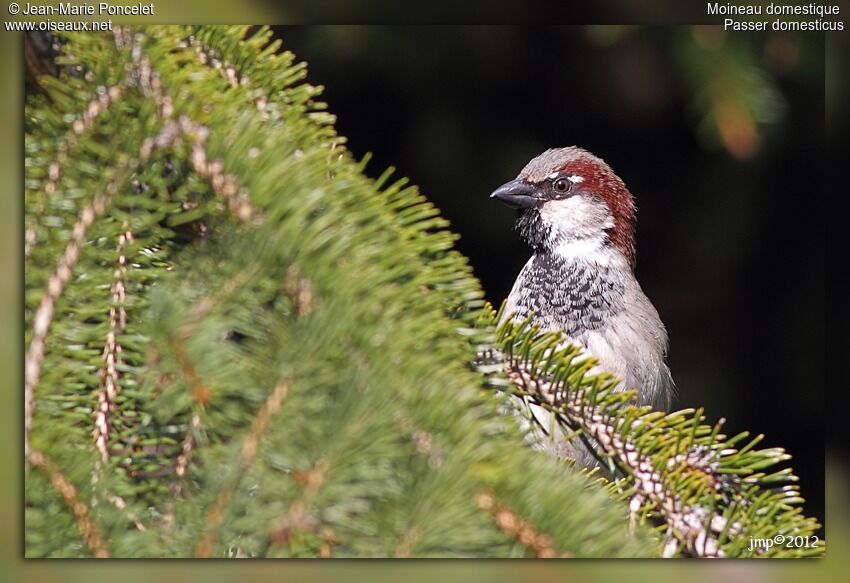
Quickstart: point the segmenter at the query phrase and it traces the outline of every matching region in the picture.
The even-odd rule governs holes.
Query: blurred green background
[[[690,27],[672,27],[647,31],[614,34],[608,45],[592,37],[600,32],[580,31],[574,36],[546,35],[544,28],[532,29],[530,34],[556,48],[584,45],[595,48],[582,51],[584,57],[596,52],[595,62],[610,60],[628,60],[627,51],[615,48],[618,42],[632,43],[624,46],[649,45],[650,60],[664,63],[666,81],[676,80],[672,87],[676,97],[663,106],[664,117],[680,127],[676,133],[683,141],[680,145],[704,163],[718,169],[717,174],[700,173],[707,184],[689,178],[701,169],[699,163],[684,168],[650,159],[651,164],[636,167],[629,161],[634,157],[644,160],[658,147],[654,140],[660,135],[655,123],[638,122],[636,128],[642,128],[644,139],[640,139],[640,132],[630,133],[629,147],[617,153],[618,135],[606,129],[604,134],[613,136],[601,147],[602,134],[596,132],[601,117],[603,128],[612,123],[622,124],[623,114],[609,110],[610,120],[595,114],[596,126],[592,132],[562,134],[555,129],[568,120],[578,124],[600,103],[616,104],[619,100],[632,101],[621,86],[608,85],[607,90],[588,93],[589,80],[605,72],[586,67],[584,77],[569,77],[564,73],[527,63],[502,69],[511,60],[501,61],[507,51],[497,48],[484,69],[490,72],[490,79],[501,78],[500,85],[474,87],[471,96],[479,96],[478,101],[470,98],[471,105],[485,101],[499,88],[513,83],[516,88],[510,95],[524,97],[512,111],[497,109],[493,126],[470,125],[476,131],[478,147],[482,153],[466,160],[458,159],[448,166],[439,159],[429,165],[441,168],[434,172],[420,172],[409,152],[402,159],[403,150],[379,151],[377,130],[368,141],[352,131],[362,121],[360,113],[348,120],[350,109],[343,110],[346,92],[351,94],[351,88],[329,87],[326,96],[335,112],[342,115],[340,130],[352,137],[351,148],[358,154],[376,150],[377,156],[371,167],[376,174],[383,164],[393,164],[423,187],[427,195],[436,200],[453,221],[455,230],[464,235],[461,244],[468,253],[476,230],[486,229],[487,245],[492,246],[490,274],[497,274],[499,261],[496,251],[514,253],[512,261],[525,252],[510,230],[511,218],[507,210],[494,208],[485,197],[492,188],[513,175],[525,161],[538,150],[553,144],[579,143],[595,150],[611,162],[637,195],[641,209],[639,219],[639,276],[651,297],[659,306],[673,336],[671,359],[684,401],[692,398],[698,387],[685,377],[685,361],[698,362],[700,358],[706,359],[705,370],[719,370],[709,364],[718,360],[710,355],[720,348],[710,341],[706,354],[686,355],[687,335],[699,340],[710,330],[721,326],[707,314],[689,317],[697,323],[693,328],[673,323],[681,318],[666,298],[684,288],[685,280],[694,289],[695,276],[684,280],[668,276],[669,263],[689,266],[685,251],[675,247],[652,250],[667,241],[670,226],[665,218],[679,205],[687,203],[691,197],[705,206],[692,208],[698,219],[714,210],[719,231],[723,231],[724,205],[711,206],[712,196],[725,193],[721,186],[734,180],[727,169],[760,167],[762,156],[772,151],[772,143],[786,143],[802,138],[798,153],[805,153],[803,145],[815,142],[822,127],[825,102],[809,95],[824,85],[816,79],[822,72],[823,54],[818,47],[824,37],[815,35],[802,46],[794,67],[784,72],[770,69],[763,51],[752,51],[757,66],[766,69],[786,99],[788,91],[802,99],[798,104],[796,115],[806,117],[805,106],[817,109],[808,116],[817,125],[809,127],[799,121],[789,125],[794,112],[786,107],[779,119],[759,129],[759,153],[746,159],[736,158],[709,134],[700,138],[700,121],[700,109],[692,100],[694,93],[684,91],[685,78],[671,44],[660,39],[674,37],[685,43],[694,34]],[[0,314],[5,333],[0,336],[0,370],[4,371],[4,383],[7,406],[2,408],[3,436],[8,446],[0,449],[3,466],[15,470],[6,472],[0,483],[0,494],[6,503],[2,508],[2,547],[5,551],[0,557],[0,571],[7,573],[11,580],[52,581],[106,581],[118,578],[127,581],[142,581],[154,576],[170,581],[229,581],[251,577],[258,581],[279,580],[284,576],[296,580],[327,581],[332,580],[371,581],[383,577],[395,579],[402,577],[410,581],[439,578],[448,582],[482,576],[494,581],[586,581],[621,580],[638,582],[687,577],[699,581],[723,581],[740,579],[760,581],[795,581],[803,578],[817,580],[836,580],[848,567],[848,526],[850,518],[846,497],[849,476],[846,445],[839,442],[839,436],[844,437],[840,420],[835,420],[827,466],[827,513],[830,518],[827,533],[830,549],[824,562],[774,562],[769,565],[746,562],[699,564],[677,564],[653,562],[603,563],[560,562],[556,564],[535,562],[409,562],[404,564],[375,561],[341,562],[317,565],[301,562],[223,565],[221,561],[211,563],[113,562],[108,565],[62,561],[56,562],[37,561],[21,562],[21,546],[22,512],[20,507],[21,453],[20,398],[22,353],[20,319],[22,265],[21,195],[23,177],[21,119],[23,89],[22,42],[20,34],[0,33],[0,59],[6,81],[0,88],[0,107],[4,128],[0,161],[3,176],[0,212],[2,243],[0,257]],[[157,3],[157,16],[152,19],[134,19],[151,23],[187,22],[250,23],[325,22],[395,22],[420,18],[427,7],[416,10],[393,3],[394,16],[374,11],[371,17],[355,16],[355,8],[374,7],[360,2],[331,2],[325,3],[244,1],[239,3],[201,0],[189,0],[179,3]],[[623,0],[594,5],[586,10],[572,12],[572,21],[665,23],[682,22],[705,22],[703,2],[688,5],[677,0],[656,0],[638,3]],[[840,143],[846,145],[847,108],[842,106],[847,100],[847,34],[826,36],[826,110],[828,130],[836,139],[831,150],[834,156]],[[826,223],[830,209],[817,204],[818,191],[810,182],[796,183],[784,174],[800,167],[794,155],[789,164],[773,173],[772,188],[758,196],[781,194],[789,206],[796,195],[798,220],[791,229],[803,239],[817,225]],[[834,358],[824,363],[827,369],[815,369],[811,376],[816,380],[797,386],[801,398],[772,404],[753,399],[751,404],[757,412],[761,406],[765,412],[747,427],[754,430],[765,430],[762,422],[784,425],[787,429],[779,433],[769,432],[771,442],[789,446],[788,431],[803,431],[795,420],[801,402],[815,384],[819,388],[825,377],[836,378],[827,373],[841,360]],[[320,41],[311,38],[310,29],[280,31],[302,58],[312,58],[310,80],[315,83],[338,83],[345,70],[334,70],[334,54],[347,51],[329,47],[323,57]],[[473,189],[462,194],[481,205],[481,218],[465,225],[451,205],[446,205],[446,196],[458,196],[453,188],[450,195],[435,190],[433,180],[467,180],[473,168],[479,168]],[[730,399],[745,401],[741,396],[724,390],[713,394],[702,390],[703,403],[709,406],[709,414],[728,416],[733,428],[746,422],[732,410]],[[463,69],[429,70],[420,85],[404,90],[415,96],[429,80],[434,87],[430,92],[440,88],[448,93],[450,84],[464,81],[462,77],[447,75]],[[489,298],[499,301],[506,290],[493,276],[484,277],[487,246],[472,255],[476,271],[484,279]],[[547,97],[548,109],[536,103],[527,111],[530,98],[545,90],[553,72],[560,83],[570,82],[570,94]],[[394,92],[378,93],[365,81],[356,92],[362,103],[376,111],[382,105],[392,109],[388,104]],[[505,2],[500,2],[480,12],[474,5],[457,6],[468,20],[476,16],[492,21],[506,21]],[[539,21],[549,18],[550,14],[528,3],[518,3],[509,20]],[[816,362],[827,341],[823,337],[795,339],[791,347],[808,348],[810,362]],[[797,437],[796,442],[811,440],[814,453],[822,452],[823,419],[818,422],[809,417],[811,433]],[[566,99],[586,92],[594,107],[581,111],[568,111],[558,106],[557,99]],[[437,57],[468,63],[468,56],[461,52],[447,56],[442,46],[442,37],[438,36],[434,46],[413,47],[421,53],[432,52]],[[708,279],[712,271],[702,271],[703,263],[711,261],[712,249],[706,248],[698,255],[700,263],[693,267],[693,273]],[[560,50],[552,52],[546,62],[562,66],[579,66]],[[533,114],[537,109],[549,112],[531,127],[521,121],[520,113]],[[822,405],[823,394],[816,390],[819,402],[810,399],[802,407],[804,417]],[[698,231],[693,231],[692,241],[678,239],[677,245],[687,245],[689,250],[699,242]],[[791,364],[785,351],[770,361],[781,367]],[[391,78],[384,88],[396,83],[399,88],[404,81],[404,67],[397,67],[398,81]],[[473,123],[480,108],[472,107],[462,114],[469,123]],[[517,132],[534,135],[530,141],[511,144]],[[373,59],[400,60],[399,56],[375,51]],[[352,47],[353,61],[364,60],[364,49]],[[812,500],[812,483],[805,477],[803,484],[804,492]],[[786,136],[777,142],[769,127],[780,128]],[[426,21],[446,20],[452,16],[434,17],[434,9],[429,9]],[[543,77],[536,79],[525,73],[527,68],[544,72]],[[727,334],[715,343],[736,342],[736,334]],[[690,231],[689,225],[676,223],[675,232]],[[831,390],[829,411],[838,411],[832,400],[837,390]],[[513,271],[516,265],[505,262],[502,270],[506,273]],[[827,326],[831,339],[837,339],[836,326]],[[657,76],[644,84],[650,89],[660,82]],[[405,36],[405,29],[393,32],[390,28],[385,35]],[[659,198],[664,192],[678,192],[674,199]],[[492,167],[481,170],[485,152]],[[429,106],[449,108],[449,103],[434,102]],[[839,309],[837,314],[830,313],[827,325],[834,317],[847,314]],[[840,356],[834,344],[826,347],[835,356]],[[811,168],[805,176],[817,178],[817,170]],[[824,307],[821,302],[819,325],[823,326]],[[7,18],[7,1],[2,6],[3,19]],[[487,60],[486,54],[477,56],[477,64]],[[620,65],[624,75],[628,77],[629,66]],[[804,471],[798,456],[795,464],[800,472]],[[756,313],[767,311],[766,300]],[[758,45],[767,39],[760,37],[752,40]],[[669,188],[670,183],[683,185],[681,189]],[[703,228],[710,230],[711,224],[705,219]],[[399,129],[388,133],[400,138]],[[554,62],[556,54],[566,60]],[[837,175],[842,166],[832,166]],[[815,478],[823,473],[813,468]],[[566,13],[570,7],[563,5],[561,12]],[[835,283],[833,276],[828,275],[828,282]],[[772,332],[764,336],[767,341],[773,336]],[[669,95],[671,89],[669,85],[663,92]],[[554,110],[553,125],[548,121]],[[770,215],[774,210],[759,209]],[[750,35],[735,39],[747,41]],[[419,102],[424,104],[428,90]],[[807,70],[814,61],[814,71]],[[740,204],[754,204],[759,199]],[[826,236],[837,234],[832,229]],[[498,146],[489,143],[498,139]],[[817,469],[819,462],[810,465]]]
[[[668,327],[671,343],[669,363],[680,394],[676,407],[705,406],[709,419],[726,418],[728,431],[766,433],[765,446],[784,446],[792,453],[809,513],[823,520],[824,404],[824,234],[820,228],[826,202],[818,195],[824,187],[824,39],[816,34],[726,35],[720,28],[640,26],[523,27],[519,26],[323,26],[274,28],[284,45],[309,63],[311,82],[326,85],[325,97],[354,155],[375,154],[370,169],[375,176],[391,164],[420,187],[450,220],[491,302],[499,306],[530,253],[513,231],[514,212],[488,198],[491,191],[514,176],[529,159],[549,147],[579,144],[607,160],[638,198],[638,278]]]

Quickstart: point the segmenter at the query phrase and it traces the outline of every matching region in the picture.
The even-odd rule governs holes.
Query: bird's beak
[[[527,208],[535,206],[539,199],[534,196],[535,191],[534,187],[526,182],[519,180],[513,180],[497,188],[490,196],[499,200],[514,208]]]

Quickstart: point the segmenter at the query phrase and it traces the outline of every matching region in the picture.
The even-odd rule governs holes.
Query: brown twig
[[[48,176],[41,189],[45,196],[50,196],[55,192],[62,173],[62,169],[68,163],[70,150],[76,145],[78,137],[92,128],[97,118],[109,108],[111,104],[120,99],[123,93],[123,86],[119,84],[105,89],[98,97],[91,100],[69,130],[57,149],[55,160],[48,165]],[[44,210],[44,204],[41,200],[35,207],[33,225],[25,230],[25,244],[24,251],[25,261],[29,260],[37,238],[37,227]]]
[[[313,296],[311,280],[308,278],[300,277],[298,269],[296,265],[293,264],[287,269],[284,288],[286,293],[292,300],[294,305],[295,313],[299,317],[307,315],[313,310]]]
[[[394,556],[397,558],[409,558],[414,546],[420,537],[422,530],[418,525],[412,525],[403,535],[396,546],[394,552]]]
[[[86,544],[96,558],[109,558],[109,553],[100,535],[96,526],[91,519],[90,510],[86,504],[79,499],[77,490],[70,481],[45,454],[37,450],[31,450],[27,457],[29,464],[33,467],[44,471],[50,479],[52,486],[60,495],[73,514],[79,529]]]
[[[258,451],[260,442],[268,427],[270,421],[273,416],[281,407],[290,390],[290,383],[282,380],[271,392],[252,423],[251,428],[241,448],[238,469],[231,484],[221,490],[218,495],[215,504],[208,515],[206,531],[196,548],[195,557],[210,557],[218,540],[218,534],[231,498],[232,492],[244,473],[248,470]]]
[[[505,504],[499,502],[492,492],[482,491],[475,495],[475,502],[478,507],[492,515],[498,527],[506,534],[516,539],[520,544],[531,552],[538,558],[570,558],[575,556],[571,553],[558,551],[554,545],[553,539],[550,535],[538,532],[533,526],[531,522],[523,518]]]
[[[194,448],[196,444],[196,440],[195,436],[200,428],[200,417],[197,413],[193,413],[190,424],[190,428],[185,437],[181,448],[181,452],[176,461],[175,466],[175,472],[179,479],[184,477],[188,468]],[[179,483],[176,488],[175,496],[179,496],[182,492],[182,487]]]
[[[24,402],[25,406],[24,433],[25,454],[29,455],[30,445],[29,437],[32,427],[32,418],[34,407],[34,394],[39,382],[45,354],[47,334],[53,317],[56,305],[71,277],[74,268],[78,262],[89,229],[99,215],[103,213],[118,190],[120,180],[116,178],[108,184],[103,192],[95,195],[91,203],[84,208],[72,230],[71,238],[55,270],[48,280],[46,292],[33,318],[33,332],[25,360],[25,389]],[[123,172],[119,172],[119,176],[123,177]]]
[[[98,403],[95,411],[93,435],[96,447],[101,455],[101,462],[105,464],[109,458],[108,440],[111,429],[110,418],[120,387],[118,368],[121,364],[122,348],[118,338],[126,328],[127,318],[125,306],[126,291],[125,284],[127,265],[127,258],[124,252],[125,245],[133,243],[133,236],[130,231],[126,231],[118,236],[118,265],[114,273],[116,278],[110,288],[111,303],[108,316],[109,325],[102,355],[104,364],[101,370],[102,389],[98,395]]]
[[[318,520],[306,511],[326,480],[329,467],[327,461],[319,460],[310,470],[293,472],[293,476],[298,483],[302,485],[303,489],[301,496],[291,504],[286,514],[274,521],[268,536],[269,543],[274,546],[288,545],[294,533],[301,531],[313,531],[318,525]]]
[[[264,90],[252,83],[251,79],[245,74],[239,72],[235,65],[224,59],[213,49],[194,38],[190,38],[182,43],[183,48],[190,47],[194,50],[199,62],[203,65],[208,66],[215,70],[233,87],[243,87],[250,88],[252,94],[257,95],[253,101],[264,120],[269,119],[269,100]]]

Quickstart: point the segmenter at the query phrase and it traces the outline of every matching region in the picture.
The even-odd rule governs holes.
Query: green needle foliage
[[[638,498],[641,482],[623,463],[625,478],[605,484],[528,448],[515,417],[502,414],[510,399],[493,386],[516,393],[513,370],[520,365],[541,383],[569,379],[571,399],[552,401],[553,408],[585,399],[656,464],[670,490],[687,508],[707,504],[706,488],[663,463],[664,456],[732,448],[731,440],[702,429],[700,415],[668,416],[636,412],[565,352],[546,350],[552,341],[522,327],[494,329],[495,318],[438,211],[403,180],[370,179],[346,150],[302,65],[269,39],[269,31],[237,27],[158,26],[62,36],[58,76],[38,79],[45,92],[28,97],[26,115],[25,553],[29,557],[408,557],[626,557],[662,555],[672,518],[652,497]],[[810,534],[817,524],[800,516],[794,498],[769,491],[764,484],[790,476],[748,474],[781,459],[781,454],[741,449],[735,454],[718,453],[722,469],[740,469],[744,477],[711,507],[741,525],[719,543],[727,556],[744,556],[750,535],[767,533]],[[564,422],[585,430],[580,416],[564,412]],[[698,554],[685,536],[674,552]],[[671,436],[682,434],[682,446],[668,445]]]
[[[608,486],[614,496],[629,503],[632,521],[658,525],[657,530],[664,540],[663,556],[736,557],[800,557],[821,555],[823,548],[815,534],[818,522],[802,515],[799,506],[803,501],[790,468],[777,469],[776,465],[790,458],[782,448],[754,449],[764,436],[760,435],[748,440],[748,431],[730,437],[720,433],[723,421],[707,426],[701,410],[686,409],[668,414],[633,405],[637,391],[616,391],[620,380],[609,374],[590,374],[597,361],[581,355],[581,350],[573,345],[564,346],[560,334],[541,334],[527,322],[518,324],[507,320],[496,328],[499,349],[485,349],[478,354],[478,369],[485,374],[495,373],[490,384],[494,389],[519,397],[553,413],[566,434],[593,444],[603,467],[610,467],[613,478]],[[498,316],[488,307],[483,311],[480,326],[494,326]]]

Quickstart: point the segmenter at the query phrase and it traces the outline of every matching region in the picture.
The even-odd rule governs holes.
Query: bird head
[[[520,172],[517,178],[496,189],[490,196],[518,209],[517,227],[523,239],[538,251],[547,251],[568,254],[609,250],[620,253],[633,267],[635,256],[634,230],[635,210],[633,198],[623,182],[603,160],[580,148],[574,146],[547,150],[530,161]]]

